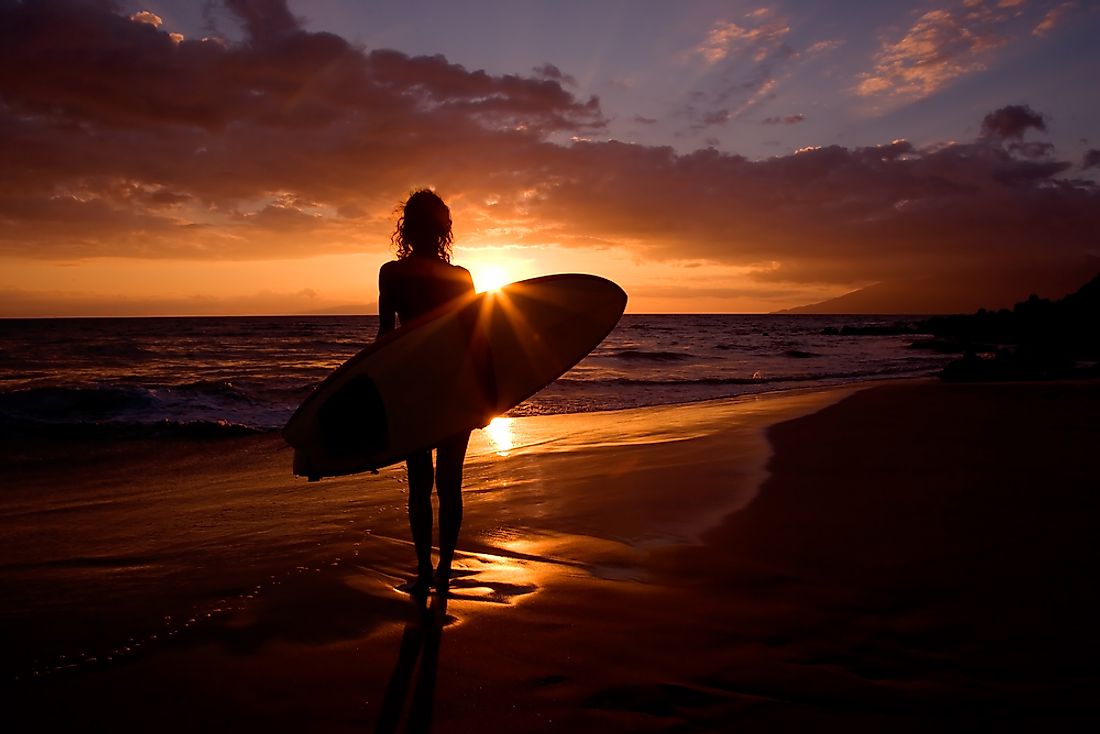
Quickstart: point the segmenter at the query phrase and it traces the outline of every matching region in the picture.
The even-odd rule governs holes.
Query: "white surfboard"
[[[294,473],[312,480],[378,469],[468,430],[486,425],[491,417],[512,408],[561,376],[594,349],[612,330],[625,310],[627,294],[613,282],[592,275],[560,274],[520,281],[496,290],[459,299],[382,337],[334,371],[301,405],[282,431],[285,439],[295,450]]]

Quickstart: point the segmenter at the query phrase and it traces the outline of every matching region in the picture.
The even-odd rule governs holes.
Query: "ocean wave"
[[[233,401],[240,401],[253,404],[255,400],[249,392],[227,380],[198,380],[195,381],[170,385],[153,387],[154,391],[159,390],[175,391],[182,394],[203,395]]]
[[[657,387],[702,385],[736,385],[766,382],[764,377],[708,377],[686,378],[659,378],[653,379],[617,377],[594,379],[572,379],[568,377],[562,377],[552,384],[565,388],[577,388],[605,386],[624,386]]]
[[[155,403],[155,394],[145,387],[134,385],[108,387],[36,387],[0,393],[0,416],[7,418],[31,418],[43,420],[67,421],[77,416],[98,416],[107,417],[128,411],[150,409]]]
[[[924,372],[925,366],[905,365],[889,365],[859,370],[772,374],[764,370],[757,370],[748,376],[736,376],[730,375],[697,377],[624,377],[620,376],[580,379],[564,376],[552,384],[564,389],[593,389],[601,386],[678,387],[725,385],[748,385],[774,383],[812,383],[829,380],[857,380],[863,378]]]
[[[624,349],[617,351],[599,355],[600,356],[631,361],[651,361],[664,362],[681,361],[691,359],[692,355],[683,352],[663,351],[655,351],[631,349]]]
[[[23,439],[76,440],[161,439],[165,438],[189,439],[223,438],[274,433],[277,428],[259,428],[226,421],[179,421],[167,419],[149,422],[108,421],[104,422],[77,421],[65,423],[28,420],[5,419],[0,419],[0,438],[7,440]]]
[[[103,384],[77,387],[63,386],[34,387],[0,393],[0,421],[6,425],[103,426],[151,426],[161,428],[169,425],[188,426],[196,425],[239,426],[252,430],[271,430],[285,422],[298,398],[308,392],[308,386],[272,395],[258,395],[225,381],[202,380],[176,385]]]

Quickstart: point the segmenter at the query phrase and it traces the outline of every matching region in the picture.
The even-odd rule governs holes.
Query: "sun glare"
[[[512,429],[513,418],[501,416],[498,416],[493,418],[485,430],[490,443],[497,454],[501,456],[508,456],[510,451],[514,446],[515,442]]]
[[[506,269],[498,265],[487,265],[476,270],[472,273],[475,283],[477,292],[494,291],[513,281]]]

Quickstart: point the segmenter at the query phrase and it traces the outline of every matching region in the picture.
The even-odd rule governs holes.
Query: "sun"
[[[504,267],[497,265],[487,265],[476,269],[473,275],[477,292],[495,291],[512,281],[512,277]]]

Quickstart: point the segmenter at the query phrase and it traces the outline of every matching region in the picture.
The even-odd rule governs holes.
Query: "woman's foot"
[[[433,581],[433,585],[437,591],[444,594],[448,593],[451,573],[450,568],[440,568],[435,573]]]
[[[433,584],[430,572],[419,574],[415,580],[410,580],[399,586],[399,590],[403,591],[415,597],[425,597],[429,592]]]

